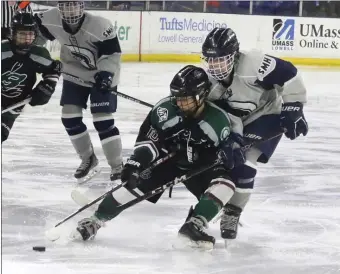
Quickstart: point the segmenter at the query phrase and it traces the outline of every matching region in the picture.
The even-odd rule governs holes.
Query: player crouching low
[[[161,186],[172,180],[193,170],[197,170],[214,162],[219,157],[223,158],[221,163],[184,183],[187,189],[196,196],[199,201],[194,208],[190,210],[189,215],[179,231],[179,235],[195,247],[212,248],[216,240],[204,231],[210,222],[234,194],[235,186],[228,175],[229,171],[235,165],[244,163],[243,153],[237,144],[230,139],[231,124],[228,114],[214,104],[205,100],[210,86],[209,78],[203,69],[190,65],[180,70],[175,76],[170,85],[171,96],[164,98],[155,105],[146,118],[140,128],[133,154],[124,166],[121,178],[122,182],[128,182],[125,186],[109,195],[102,201],[94,215],[79,222],[77,229],[84,240],[93,239],[97,232],[103,223],[116,217],[121,211],[117,207]],[[177,153],[175,157],[154,168],[151,174],[145,175],[141,172],[149,167],[151,163],[173,152]],[[162,194],[149,198],[150,202],[156,203]]]

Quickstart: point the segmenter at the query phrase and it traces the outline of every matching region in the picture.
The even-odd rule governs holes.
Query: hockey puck
[[[46,247],[44,246],[34,246],[33,249],[34,251],[45,252],[46,251]]]

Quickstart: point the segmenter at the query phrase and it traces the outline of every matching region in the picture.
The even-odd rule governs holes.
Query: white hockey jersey
[[[119,82],[121,63],[121,50],[116,31],[111,22],[103,17],[97,16],[85,11],[83,20],[74,32],[66,25],[62,21],[61,17],[57,8],[53,8],[35,16],[38,22],[40,33],[47,39],[53,41],[54,39],[58,40],[61,46],[60,58],[63,64],[64,79],[74,82],[81,85],[90,86],[76,79],[79,78],[85,81],[94,82],[94,75],[99,71],[107,71],[114,74],[112,86],[116,86]],[[66,74],[74,75],[76,77],[70,77]]]
[[[239,59],[235,64],[233,79],[232,83],[229,87],[225,87],[222,82],[210,78],[212,85],[208,99],[212,101],[220,100],[220,102],[224,102],[223,108],[233,115],[241,118],[244,126],[254,121],[263,115],[273,114],[277,114],[281,113],[282,102],[297,102],[306,103],[306,89],[303,83],[302,79],[295,66],[290,63],[275,57],[263,54],[257,50],[245,53],[240,53]]]

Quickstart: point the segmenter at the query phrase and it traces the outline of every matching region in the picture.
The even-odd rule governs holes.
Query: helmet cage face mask
[[[36,37],[36,33],[34,30],[24,29],[17,29],[13,34],[12,39],[16,47],[20,50],[28,50],[31,48],[35,41]]]
[[[62,20],[66,22],[66,23],[70,25],[74,25],[78,24],[81,20],[84,14],[84,1],[61,1],[59,2],[58,3],[58,9],[60,13]]]
[[[220,57],[202,57],[202,62],[208,74],[213,78],[217,80],[225,80],[231,73],[233,69],[234,65],[236,52]]]
[[[203,102],[198,95],[196,96],[191,96],[175,97],[176,103],[177,106],[182,113],[186,116],[194,116],[199,108],[202,104]]]

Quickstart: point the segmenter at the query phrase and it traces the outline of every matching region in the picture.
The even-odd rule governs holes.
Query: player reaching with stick
[[[93,239],[99,229],[104,222],[114,219],[121,211],[117,207],[134,199],[184,174],[199,170],[203,167],[214,162],[219,156],[222,160],[219,164],[184,183],[188,190],[194,194],[199,201],[194,208],[190,210],[188,218],[179,231],[179,235],[194,247],[212,248],[216,240],[204,231],[208,224],[229,200],[233,196],[236,186],[229,176],[229,172],[233,167],[244,163],[243,152],[235,139],[242,144],[242,138],[235,132],[231,132],[231,128],[239,128],[232,121],[226,112],[212,103],[206,101],[210,86],[209,78],[203,69],[190,65],[180,70],[173,79],[170,86],[171,96],[164,98],[155,105],[142,124],[136,142],[133,155],[129,158],[123,169],[121,180],[127,184],[106,197],[101,203],[93,216],[80,221],[77,229],[83,240]],[[155,161],[175,151],[176,156],[152,170],[151,174],[142,174],[142,170],[146,169]],[[150,202],[156,203],[162,194],[149,198]]]

